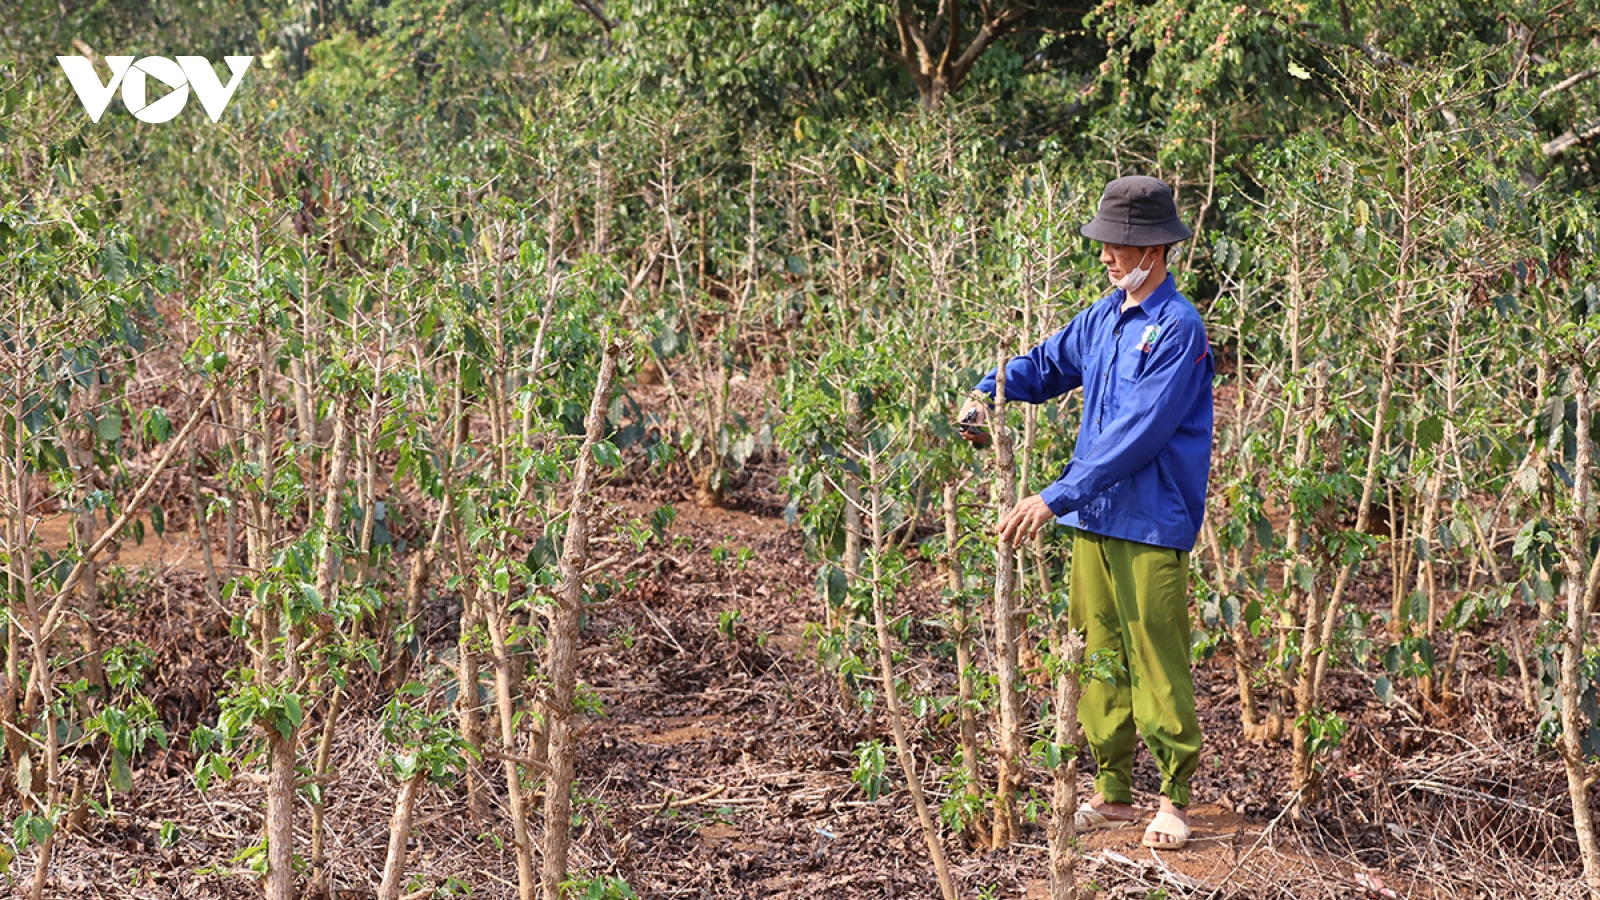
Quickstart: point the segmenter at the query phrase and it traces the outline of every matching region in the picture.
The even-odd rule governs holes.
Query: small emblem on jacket
[[[1152,349],[1153,343],[1160,335],[1160,330],[1159,326],[1153,324],[1146,327],[1142,335],[1138,350],[1147,353]]]

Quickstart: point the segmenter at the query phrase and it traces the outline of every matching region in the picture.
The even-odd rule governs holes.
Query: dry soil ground
[[[641,564],[646,577],[587,617],[583,679],[603,702],[605,713],[590,723],[579,761],[584,803],[573,864],[589,872],[624,877],[643,898],[933,898],[938,889],[904,788],[870,802],[850,780],[859,741],[889,738],[885,721],[844,701],[832,675],[818,668],[804,629],[821,614],[800,536],[776,516],[775,463],[768,462],[732,496],[734,509],[699,510],[680,487],[632,484],[608,487],[606,498],[636,513],[670,501],[680,512],[669,542]],[[1529,739],[1533,724],[1511,679],[1498,678],[1478,647],[1496,638],[1472,634],[1463,701],[1451,711],[1382,706],[1360,673],[1336,672],[1333,698],[1352,726],[1330,764],[1329,796],[1299,822],[1284,814],[1288,748],[1242,740],[1231,664],[1221,655],[1199,664],[1196,679],[1208,746],[1196,781],[1195,840],[1183,850],[1158,854],[1138,846],[1139,829],[1088,835],[1080,879],[1106,897],[1380,897],[1432,898],[1577,896],[1559,764]],[[57,852],[55,897],[226,898],[258,896],[259,888],[234,855],[260,835],[260,789],[244,780],[198,793],[192,778],[193,756],[182,737],[139,758],[132,792],[111,796],[107,815],[94,815]],[[175,737],[214,717],[225,671],[241,662],[224,613],[204,601],[196,544],[186,533],[123,548],[105,597],[110,641],[139,637],[158,655],[150,686]],[[379,768],[378,699],[356,692],[335,751],[340,779],[329,787],[329,843],[337,897],[369,897],[377,882],[395,786]],[[457,792],[431,788],[421,800],[411,844],[412,896],[515,897],[507,822],[472,823]],[[994,853],[948,840],[963,898],[1046,897],[1043,823],[1029,823],[1016,846]],[[919,684],[953,693],[952,662],[932,650],[938,631],[918,625],[906,671]],[[427,610],[425,669],[443,670],[453,649],[455,606],[447,593]],[[921,620],[938,612],[933,570],[909,599]],[[1154,805],[1155,768],[1142,750],[1137,769],[1144,804]],[[718,624],[734,609],[739,612],[731,641]],[[1047,777],[1035,770],[1028,785],[1045,798]],[[176,842],[163,847],[162,824],[176,825]],[[953,747],[937,743],[933,758],[946,760]],[[11,874],[28,875],[25,857]]]

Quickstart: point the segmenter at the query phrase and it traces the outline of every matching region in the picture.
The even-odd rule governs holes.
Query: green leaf
[[[293,693],[287,693],[283,696],[284,708],[284,717],[280,725],[280,731],[285,738],[292,738],[294,733],[300,726],[304,718],[304,711],[298,696]]]
[[[114,443],[121,436],[122,418],[120,414],[113,411],[106,414],[95,422],[94,428],[98,437],[107,443]]]
[[[127,758],[121,753],[113,753],[110,779],[111,787],[120,792],[130,791],[132,787],[131,775]]]
[[[1436,662],[1434,646],[1431,641],[1425,638],[1419,638],[1417,642],[1416,651],[1417,656],[1421,663],[1426,666],[1427,670],[1431,672],[1435,667]]]
[[[756,443],[754,434],[747,432],[730,444],[728,455],[735,469],[742,469],[755,450]]]
[[[202,758],[195,771],[195,778],[197,786],[202,794],[208,792],[210,782],[214,779],[225,783],[231,775],[226,760],[218,754],[208,754]]]
[[[402,780],[408,780],[417,773],[419,762],[419,756],[414,752],[401,752],[393,755],[392,761],[396,775]]]
[[[1270,521],[1264,515],[1255,519],[1253,523],[1255,530],[1257,543],[1262,547],[1266,548],[1272,546],[1274,535],[1274,531]]]
[[[1241,620],[1242,612],[1238,598],[1230,594],[1221,599],[1219,607],[1221,620],[1230,629],[1236,627]]]
[[[123,250],[117,243],[109,243],[103,249],[101,255],[101,268],[106,278],[114,284],[120,284],[127,278],[128,260]]]
[[[169,417],[165,409],[159,406],[155,406],[146,410],[143,416],[143,431],[146,438],[153,443],[161,443],[167,440],[172,430],[172,425]]]
[[[1536,495],[1539,487],[1539,477],[1538,470],[1533,466],[1523,466],[1517,470],[1516,481],[1518,488],[1524,495],[1531,496]]]
[[[1494,644],[1490,646],[1490,650],[1495,662],[1496,678],[1505,678],[1509,669],[1510,657],[1504,647],[1498,644]]]
[[[1315,570],[1310,566],[1303,563],[1296,563],[1294,570],[1294,576],[1296,584],[1302,591],[1309,592],[1313,590],[1315,582]]]
[[[1564,465],[1554,460],[1550,460],[1549,465],[1551,469],[1564,486],[1570,490],[1574,485],[1574,480],[1571,474]]]
[[[603,441],[593,445],[593,455],[596,461],[609,468],[616,468],[624,465],[624,460],[619,450],[610,441]]]
[[[1442,421],[1438,415],[1430,415],[1417,423],[1415,433],[1415,441],[1419,450],[1425,451],[1430,449],[1442,439],[1444,430]]]
[[[1384,675],[1377,678],[1374,683],[1374,689],[1377,696],[1381,702],[1388,706],[1393,705],[1394,699],[1394,692],[1392,683],[1388,676]]]

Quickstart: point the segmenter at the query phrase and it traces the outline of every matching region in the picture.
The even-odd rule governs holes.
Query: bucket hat
[[[1079,230],[1082,235],[1097,242],[1138,247],[1166,245],[1192,237],[1193,232],[1179,219],[1171,190],[1167,184],[1154,177],[1136,175],[1118,178],[1107,185],[1101,198],[1096,216]]]

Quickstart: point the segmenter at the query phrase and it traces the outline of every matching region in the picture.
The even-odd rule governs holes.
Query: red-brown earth
[[[582,679],[604,704],[584,735],[578,764],[583,797],[572,866],[590,874],[619,876],[643,898],[933,898],[939,890],[891,749],[886,773],[899,787],[871,802],[850,779],[859,742],[890,739],[881,711],[865,712],[842,696],[834,675],[819,668],[805,630],[822,612],[800,535],[778,517],[777,462],[758,460],[730,496],[733,509],[699,509],[688,485],[613,484],[604,497],[634,515],[671,502],[679,513],[666,543],[649,549],[636,585],[592,610],[585,619]],[[1501,678],[1486,650],[1501,628],[1530,628],[1513,620],[1467,634],[1459,703],[1425,712],[1404,685],[1393,708],[1378,702],[1367,674],[1339,668],[1330,673],[1330,702],[1351,728],[1328,762],[1328,794],[1299,819],[1286,814],[1288,747],[1242,740],[1232,662],[1219,653],[1196,666],[1197,691],[1207,743],[1195,784],[1195,840],[1178,852],[1143,849],[1138,828],[1084,836],[1080,881],[1103,897],[1380,897],[1382,885],[1404,898],[1576,897],[1575,856],[1559,762],[1537,742],[1513,672]],[[258,896],[260,889],[234,854],[259,839],[261,788],[242,780],[198,792],[185,733],[214,718],[225,672],[243,661],[224,612],[206,603],[193,535],[171,531],[124,548],[102,591],[106,643],[143,639],[158,657],[147,685],[174,741],[137,759],[132,791],[113,795],[57,850],[53,897],[226,898]],[[395,787],[377,763],[384,744],[374,724],[383,700],[358,684],[335,745],[339,779],[328,788],[329,851],[337,897],[370,897],[378,881]],[[487,824],[469,821],[459,790],[430,788],[419,803],[411,843],[409,896],[514,897],[515,870],[503,806]],[[947,839],[962,897],[1047,897],[1044,821],[1028,821],[1012,848],[992,852]],[[900,607],[916,617],[903,676],[929,694],[954,694],[953,660],[938,649],[936,572],[925,562]],[[438,685],[454,649],[455,600],[436,594],[420,631],[429,652],[418,674]],[[954,737],[928,717],[920,762],[933,799],[941,799]],[[1158,775],[1142,749],[1135,769],[1141,803],[1153,808]],[[1047,811],[1048,775],[1034,767],[1026,795]],[[168,522],[183,525],[182,501],[173,498]],[[1374,580],[1363,599],[1376,606],[1382,584]],[[29,875],[26,855],[12,867],[12,878]],[[729,640],[722,613],[739,612]]]

